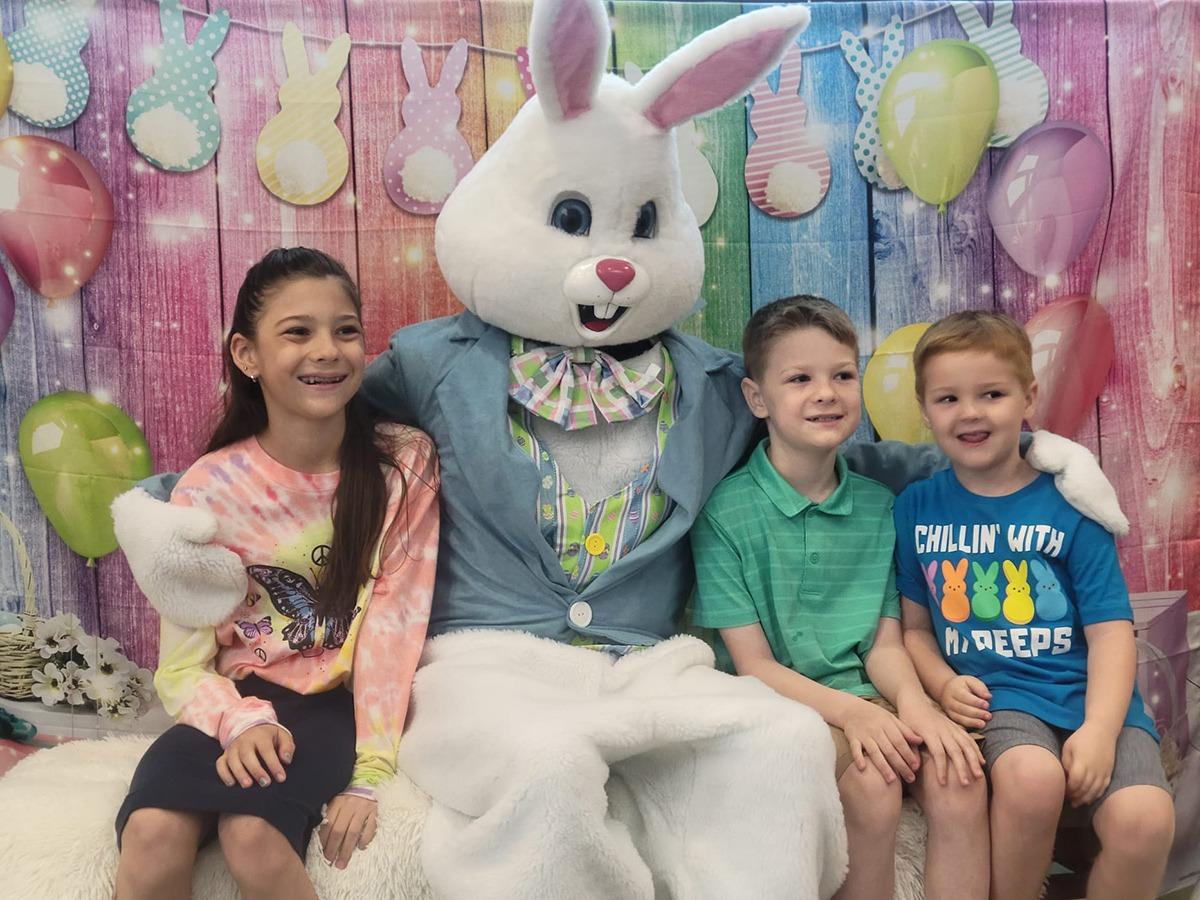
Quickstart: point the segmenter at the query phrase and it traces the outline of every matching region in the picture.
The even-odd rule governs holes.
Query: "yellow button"
[[[598,533],[592,533],[585,539],[585,547],[590,555],[597,556],[604,552],[607,548],[607,544],[603,536]]]

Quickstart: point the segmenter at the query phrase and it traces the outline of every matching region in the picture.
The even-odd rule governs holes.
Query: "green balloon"
[[[976,45],[962,40],[942,39],[919,46],[896,65],[885,82],[878,104],[878,120],[882,147],[906,185],[918,197],[944,211],[945,203],[959,194],[971,180],[989,140],[999,103],[999,83],[993,64],[986,52]]]
[[[30,408],[22,420],[19,431],[19,451],[23,469],[44,514],[67,545],[90,562],[113,551],[117,546],[109,507],[115,497],[132,487],[135,482],[152,474],[153,467],[149,448],[140,429],[120,408],[83,392],[65,391],[44,397]]]

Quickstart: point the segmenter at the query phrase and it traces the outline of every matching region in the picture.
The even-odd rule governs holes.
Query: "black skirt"
[[[313,830],[321,821],[321,807],[348,786],[356,760],[353,696],[341,686],[319,694],[302,695],[252,675],[235,683],[242,696],[251,696],[272,702],[278,721],[292,732],[296,744],[292,762],[285,766],[287,780],[264,787],[255,784],[248,788],[225,785],[217,775],[215,764],[223,751],[218,741],[192,726],[177,724],[161,735],[150,747],[138,765],[116,821],[118,844],[129,815],[141,807],[214,814],[205,842],[216,834],[216,817],[221,814],[245,814],[263,818],[281,832],[303,860]]]

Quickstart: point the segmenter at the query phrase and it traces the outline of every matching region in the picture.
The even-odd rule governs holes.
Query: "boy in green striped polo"
[[[838,898],[890,898],[903,781],[921,804],[930,823],[925,872],[927,898],[986,898],[988,882],[988,844],[986,791],[977,744],[960,726],[950,721],[924,692],[902,641],[893,565],[892,494],[881,484],[849,471],[837,448],[855,432],[861,417],[857,335],[848,316],[828,300],[798,295],[758,309],[747,325],[742,344],[747,372],[742,389],[751,411],[766,423],[768,435],[745,464],[717,487],[691,530],[697,577],[694,623],[718,630],[717,654],[724,667],[758,678],[780,693],[817,710],[829,725],[837,754],[836,770],[848,835],[850,868]]]

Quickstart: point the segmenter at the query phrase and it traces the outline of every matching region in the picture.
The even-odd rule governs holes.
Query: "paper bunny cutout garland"
[[[1049,96],[1047,80],[1041,69],[1029,59],[1021,55],[1021,39],[1017,28],[1012,24],[1013,0],[994,0],[991,25],[987,26],[972,3],[953,3],[954,10],[970,41],[983,49],[994,64],[1000,87],[999,104],[989,147],[1006,147],[1022,133],[1045,120],[1048,108]]]
[[[881,64],[876,66],[858,37],[848,31],[841,32],[840,43],[845,59],[858,76],[859,83],[855,93],[856,101],[862,112],[854,137],[853,151],[857,167],[865,179],[877,188],[895,190],[904,187],[903,182],[886,154],[880,152],[881,144],[877,117],[879,97],[890,73],[903,56],[905,43],[903,24],[899,17],[893,16],[884,30]]]
[[[61,128],[74,122],[86,107],[90,92],[90,77],[79,54],[90,38],[89,16],[95,0],[29,0],[25,5],[25,25],[7,39],[13,66],[13,87],[9,107],[20,117],[42,128]]]
[[[310,71],[302,36],[294,22],[285,25],[282,39],[287,78],[278,93],[281,109],[264,127],[257,138],[256,157],[259,176],[269,191],[281,199],[297,205],[317,204],[332,196],[344,182],[349,169],[349,153],[345,139],[335,123],[342,102],[338,84],[347,63],[351,45],[349,34],[343,33],[330,44],[324,64],[314,72]]]
[[[773,91],[765,78],[751,89],[753,104],[750,113],[750,124],[757,138],[748,151],[745,166],[745,181],[752,202],[765,213],[782,218],[793,218],[808,213],[821,202],[828,190],[831,169],[829,158],[823,147],[814,141],[806,131],[807,105],[797,94],[801,80],[802,50],[793,44],[785,54],[780,66],[778,90]]]
[[[389,146],[384,161],[385,185],[389,196],[396,205],[410,212],[423,215],[436,215],[453,189],[474,164],[470,146],[457,127],[461,114],[461,103],[456,93],[467,64],[468,45],[466,39],[459,39],[446,55],[437,84],[431,84],[419,46],[412,38],[406,38],[401,45],[401,61],[409,91],[400,103],[404,126]]]
[[[162,54],[153,75],[130,94],[126,112],[126,132],[138,152],[152,164],[168,171],[187,172],[201,168],[215,156],[221,135],[220,116],[209,94],[217,79],[217,70],[212,58],[225,39],[230,23],[228,10],[218,10],[206,19],[193,44],[187,44],[183,13],[178,0],[160,0],[159,15],[163,39]]]

